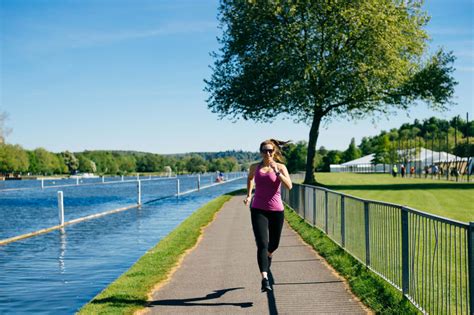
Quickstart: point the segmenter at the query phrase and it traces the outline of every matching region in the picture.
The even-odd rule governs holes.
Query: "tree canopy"
[[[139,172],[162,172],[169,174],[173,171],[177,173],[213,172],[218,171],[226,172],[246,170],[252,162],[258,159],[259,155],[257,152],[234,151],[216,152],[192,153],[169,155],[130,151],[87,151],[74,153],[67,151],[59,153],[52,153],[43,148],[38,148],[31,151],[25,150],[19,145],[4,144],[0,143],[0,174],[18,173],[22,174],[27,173],[39,175],[87,173],[92,173],[116,175],[122,175]]]
[[[321,122],[336,118],[361,118],[374,114],[388,114],[396,108],[407,109],[417,100],[425,101],[434,109],[445,109],[452,95],[456,83],[452,77],[454,56],[439,49],[433,56],[426,56],[428,36],[424,30],[429,18],[421,8],[422,1],[379,0],[334,1],[320,0],[260,1],[220,0],[219,19],[223,34],[219,39],[220,51],[212,53],[215,60],[210,79],[206,80],[206,90],[209,94],[208,107],[221,117],[251,119],[256,121],[271,122],[280,114],[308,124],[310,128],[306,164],[306,183],[314,182],[314,167],[315,151]]]

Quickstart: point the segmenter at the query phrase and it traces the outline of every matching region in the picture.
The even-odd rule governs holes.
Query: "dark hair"
[[[264,141],[260,144],[260,151],[261,153],[264,146],[269,144],[273,146],[274,152],[274,157],[276,161],[284,163],[285,159],[282,154],[282,149],[292,141],[288,140],[290,141],[284,141],[273,139],[269,139]]]

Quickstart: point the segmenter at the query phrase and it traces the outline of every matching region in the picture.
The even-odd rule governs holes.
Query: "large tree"
[[[26,172],[29,167],[29,160],[27,152],[20,146],[16,145],[4,144],[0,143],[0,173],[17,173]]]
[[[79,161],[73,153],[66,150],[66,151],[61,154],[65,165],[67,166],[69,174],[75,174],[79,167]]]
[[[284,155],[286,159],[288,171],[291,173],[294,173],[298,171],[304,171],[306,163],[307,151],[307,145],[305,141],[301,141],[295,144],[290,144],[288,148],[284,151]]]
[[[234,120],[240,118],[270,123],[279,114],[291,117],[297,122],[305,122],[310,126],[305,183],[315,182],[313,166],[321,122],[337,118],[361,118],[374,114],[390,114],[394,108],[407,109],[417,100],[426,101],[434,109],[444,109],[453,93],[455,82],[452,77],[454,56],[440,50],[430,57],[426,56],[428,36],[424,30],[429,18],[421,9],[421,1],[389,0],[286,0],[264,1],[220,0],[219,17],[223,35],[219,38],[220,50],[213,53],[215,61],[211,78],[206,81],[206,90],[209,94],[208,107],[222,117],[229,116]]]
[[[352,138],[348,148],[347,149],[343,154],[344,160],[346,162],[348,162],[357,159],[361,157],[361,154],[360,149],[357,148],[355,142],[355,138]]]

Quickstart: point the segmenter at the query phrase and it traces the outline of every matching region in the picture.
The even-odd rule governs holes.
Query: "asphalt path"
[[[270,280],[273,284],[273,292],[260,293],[261,280],[256,259],[256,247],[252,231],[249,210],[243,203],[243,196],[235,196],[222,207],[211,224],[206,227],[201,238],[196,247],[185,256],[180,265],[167,282],[157,287],[151,294],[150,305],[146,311],[147,314],[263,314],[365,314],[370,313],[349,290],[347,285],[310,246],[304,243],[298,235],[285,223],[282,233],[279,249],[275,252],[271,268]]]

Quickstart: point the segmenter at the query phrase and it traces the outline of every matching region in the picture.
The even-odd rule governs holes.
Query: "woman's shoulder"
[[[261,163],[259,162],[255,162],[257,163],[254,163],[250,165],[250,170],[256,169]]]

